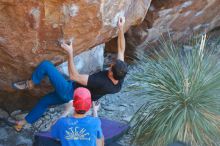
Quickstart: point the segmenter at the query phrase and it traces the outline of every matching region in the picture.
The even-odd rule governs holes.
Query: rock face
[[[34,97],[27,99],[22,95],[29,95],[38,96],[44,93],[38,91],[42,91],[45,92],[45,90],[38,90],[30,91],[30,93],[25,92],[25,94],[15,92],[11,87],[12,82],[28,78],[33,70],[39,62],[45,59],[51,60],[55,63],[60,63],[64,61],[66,56],[58,45],[58,39],[68,39],[73,38],[74,42],[75,54],[77,54],[99,44],[100,44],[109,40],[117,35],[117,29],[116,28],[118,17],[124,15],[126,18],[126,30],[132,25],[141,23],[150,5],[151,0],[89,0],[71,1],[73,0],[46,0],[42,1],[34,0],[0,0],[0,79],[0,104],[6,108],[16,108],[17,103],[22,103],[28,107],[30,102],[33,102]],[[10,100],[11,105],[7,104]],[[14,97],[15,93],[18,97]]]
[[[4,109],[8,110],[12,110],[15,108],[14,107],[23,109],[24,107],[29,108],[31,108],[38,98],[50,91],[51,89],[48,78],[47,80],[46,78],[41,86],[37,86],[33,89],[35,90],[20,91],[14,92],[16,94],[14,94],[11,99],[8,95],[8,98],[0,98],[2,101],[1,107],[2,105]],[[90,74],[103,69],[104,55],[104,49],[105,45],[101,44],[93,48],[92,49],[79,54],[74,57],[74,62],[76,65],[76,67],[80,73]],[[68,80],[69,73],[68,75],[68,66],[67,62],[64,62],[56,67]],[[21,112],[20,110],[17,110],[13,112],[12,111],[11,116],[13,116]],[[10,94],[7,92],[5,92],[5,96],[6,95]],[[3,93],[4,95],[4,92],[0,92],[1,94]],[[32,97],[36,97],[35,99]]]
[[[76,69],[82,74],[91,74],[96,72],[99,71],[103,70],[104,56],[104,52],[105,44],[101,44],[88,51],[82,53],[74,57],[74,62],[76,66]],[[68,63],[67,61],[57,66],[57,67],[60,72],[65,76],[69,76],[68,69]]]
[[[46,85],[38,88],[32,91],[17,92],[10,87],[12,82],[29,78],[33,70],[39,62],[45,59],[52,60],[55,64],[59,64],[65,61],[66,56],[58,44],[58,40],[63,39],[68,39],[73,38],[74,42],[75,54],[78,54],[92,47],[105,42],[113,38],[118,34],[116,28],[118,17],[124,15],[126,18],[126,30],[132,26],[126,35],[127,45],[126,51],[130,54],[134,54],[134,49],[147,48],[146,42],[156,42],[159,38],[161,34],[165,34],[169,31],[174,40],[185,39],[190,35],[199,32],[207,32],[215,28],[220,26],[220,0],[168,0],[164,1],[158,0],[104,0],[82,0],[78,1],[66,0],[46,0],[42,1],[32,0],[0,0],[0,91],[0,104],[3,109],[30,108],[38,100],[33,97],[40,97],[48,91],[50,87]],[[115,39],[107,44],[107,49],[111,51],[118,47]],[[140,24],[136,26],[133,25]]]
[[[138,26],[132,28],[128,31],[127,36],[127,45],[129,50],[137,48],[147,48],[146,42],[152,43],[157,41],[162,34],[166,34],[168,30],[174,40],[185,39],[189,38],[189,35],[192,35],[194,33],[201,33],[207,32],[215,28],[220,26],[220,1],[218,0],[168,0],[164,1],[158,0],[153,0],[150,7],[148,12],[142,24]]]

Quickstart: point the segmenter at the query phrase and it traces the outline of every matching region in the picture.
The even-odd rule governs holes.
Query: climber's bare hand
[[[125,23],[125,18],[126,17],[123,16],[119,17],[118,24],[119,29],[123,28]]]
[[[73,54],[73,49],[72,44],[73,40],[72,39],[68,42],[63,42],[62,41],[61,46],[69,55],[72,54]]]

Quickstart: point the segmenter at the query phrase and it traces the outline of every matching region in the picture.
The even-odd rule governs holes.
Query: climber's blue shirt
[[[73,118],[75,117],[62,118],[57,121],[55,125],[53,125],[51,129],[51,133],[52,137],[60,140],[62,145],[63,146],[96,146],[96,140],[102,138],[103,136],[101,126],[101,122],[99,118],[91,117],[92,116],[87,116],[83,118]]]

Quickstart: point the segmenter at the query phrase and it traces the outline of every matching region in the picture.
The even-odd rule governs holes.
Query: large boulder
[[[157,0],[153,0],[150,7],[148,12],[142,24],[138,26],[135,26],[130,29],[127,34],[127,44],[129,51],[132,49],[149,48],[148,43],[156,43],[159,39],[162,33],[165,37],[168,31],[174,40],[180,40],[184,41],[184,39],[188,39],[191,35],[199,33],[205,33],[216,28],[220,26],[220,0],[163,0],[165,1]]]
[[[142,22],[150,4],[151,0],[99,0],[82,0],[78,1],[66,0],[46,0],[42,1],[34,0],[0,0],[0,83],[0,105],[7,109],[14,109],[19,106],[21,108],[33,106],[37,99],[33,97],[40,97],[46,92],[49,87],[40,88],[31,91],[17,92],[11,88],[11,83],[20,80],[30,78],[31,73],[40,61],[47,59],[52,61],[56,64],[66,61],[66,56],[58,44],[58,40],[63,39],[74,39],[74,44],[75,54],[78,54],[92,47],[107,41],[116,36],[117,36],[117,25],[118,17],[124,15],[126,18],[126,31],[131,25],[135,25]],[[28,98],[24,96],[31,96]]]

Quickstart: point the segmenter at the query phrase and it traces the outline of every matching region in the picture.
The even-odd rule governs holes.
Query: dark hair
[[[118,59],[117,59],[115,63],[112,67],[112,70],[114,79],[119,80],[123,79],[126,75],[128,70],[127,64],[125,62]]]
[[[75,111],[77,114],[85,114],[87,112],[84,110],[79,110]]]

